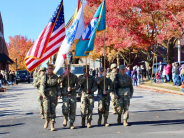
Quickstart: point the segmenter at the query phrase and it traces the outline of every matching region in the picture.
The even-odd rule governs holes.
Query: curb
[[[149,86],[145,86],[142,85],[138,87],[141,88],[145,88],[143,89],[148,88],[154,90],[155,90],[160,93],[167,93],[171,94],[184,95],[184,93],[182,92],[171,90],[166,89],[162,88],[160,88]]]

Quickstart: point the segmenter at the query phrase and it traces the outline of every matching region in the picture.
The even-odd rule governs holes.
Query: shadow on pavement
[[[0,135],[3,134],[8,134],[10,132],[3,132],[5,133],[0,133]]]
[[[5,125],[1,125],[0,127],[11,127],[15,126],[24,125],[26,123],[19,123],[17,124],[13,124]]]
[[[160,112],[167,111],[179,111],[184,110],[184,109],[166,109],[162,110],[155,110],[141,111],[129,111],[132,113],[138,113],[151,112],[158,112],[162,111]]]

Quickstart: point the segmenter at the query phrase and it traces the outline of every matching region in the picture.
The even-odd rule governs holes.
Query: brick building
[[[12,64],[14,62],[8,57],[9,53],[8,55],[8,49],[7,49],[4,37],[3,23],[1,15],[1,12],[0,15],[0,70],[6,70],[4,69],[8,70],[8,64]]]

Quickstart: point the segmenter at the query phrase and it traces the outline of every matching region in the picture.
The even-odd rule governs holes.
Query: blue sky
[[[32,40],[36,40],[39,35],[45,27],[49,21],[51,17],[58,5],[61,0],[0,0],[0,10],[3,22],[4,30],[4,37],[6,42],[8,43],[9,41],[9,36],[13,36],[18,35],[26,36],[27,38]],[[67,22],[71,17],[74,13],[78,2],[78,0],[64,0],[65,25]],[[46,66],[46,63],[43,63],[42,66]],[[48,61],[47,59],[46,62]]]

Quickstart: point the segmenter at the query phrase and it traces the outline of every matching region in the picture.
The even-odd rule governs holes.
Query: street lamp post
[[[14,71],[17,71],[17,57],[15,60],[16,67],[15,68],[16,70]]]

